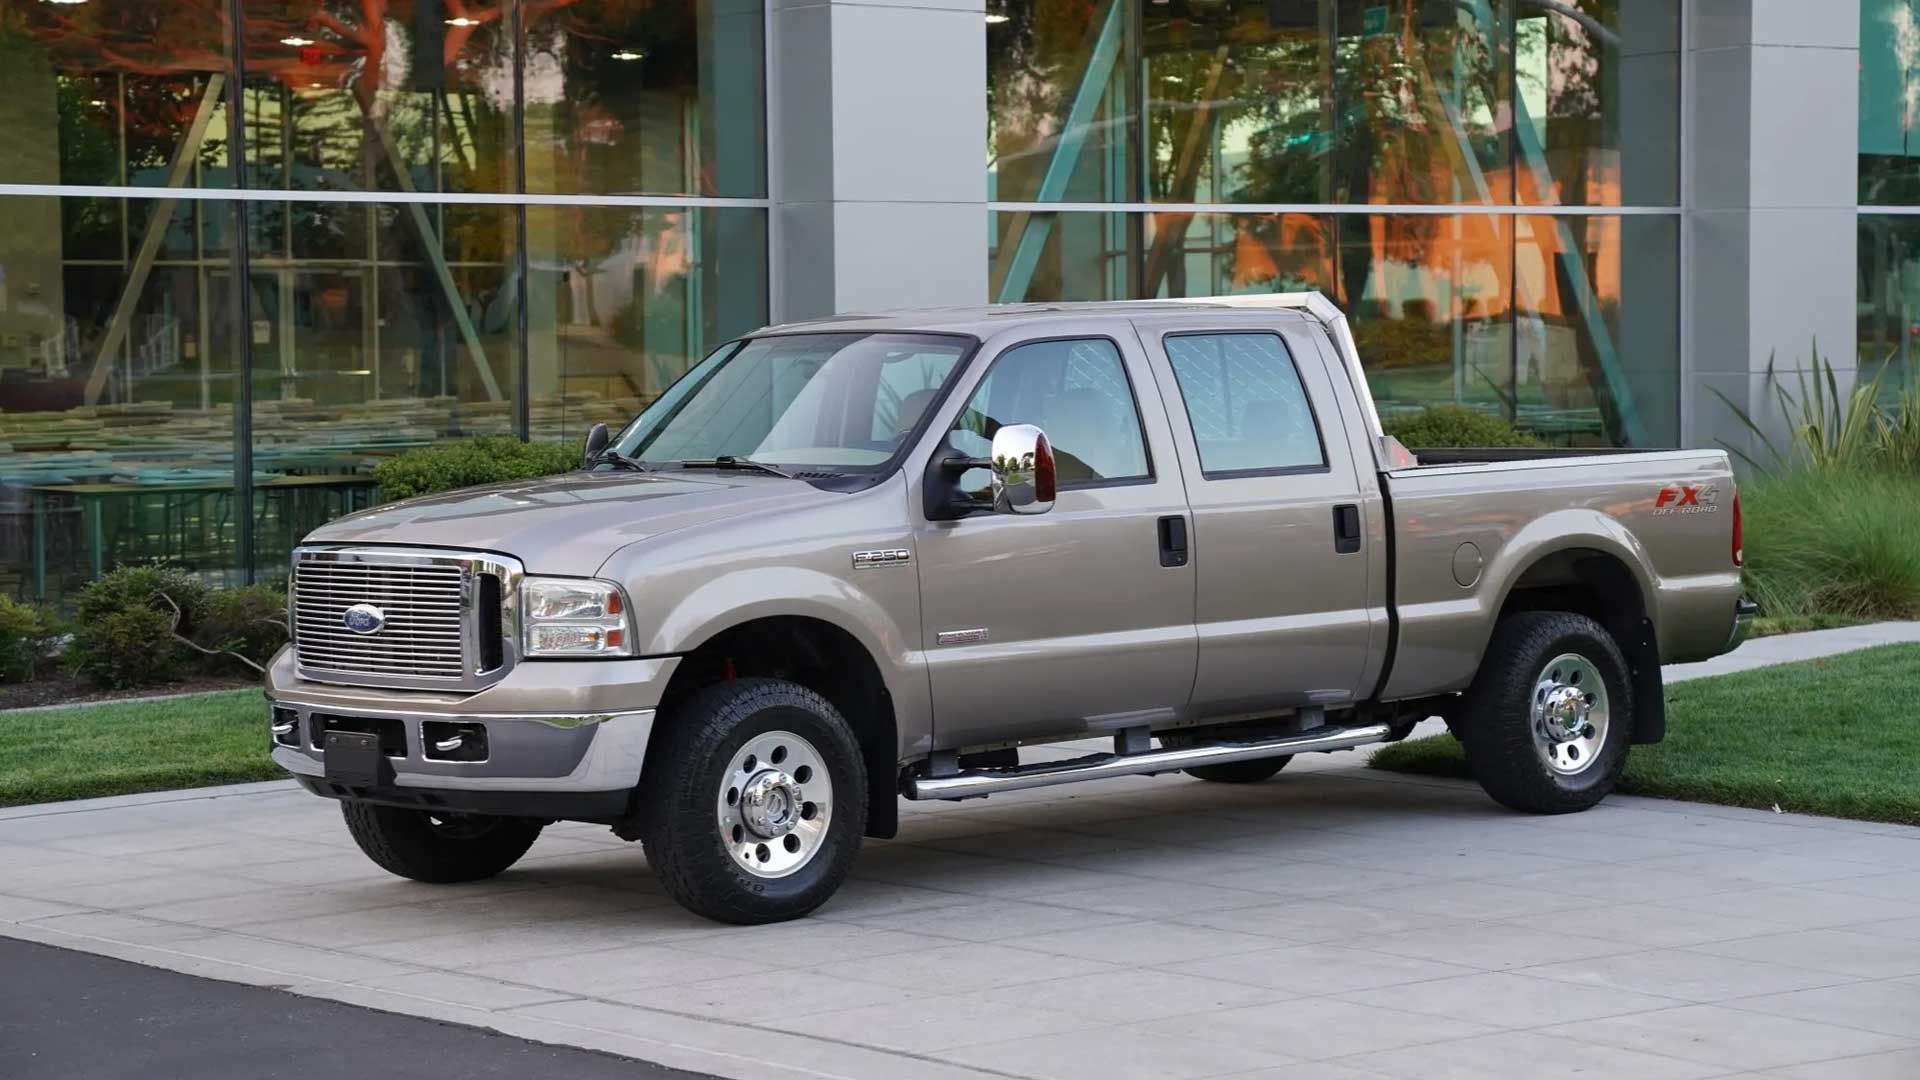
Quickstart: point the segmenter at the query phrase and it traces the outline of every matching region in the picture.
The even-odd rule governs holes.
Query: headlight
[[[632,655],[625,599],[620,587],[610,582],[586,579],[528,577],[522,582],[522,614],[526,657],[623,657]]]

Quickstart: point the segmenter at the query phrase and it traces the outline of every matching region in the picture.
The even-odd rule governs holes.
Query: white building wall
[[[1797,372],[1810,371],[1813,346],[1838,369],[1844,392],[1853,380],[1856,363],[1856,212],[1858,176],[1859,0],[1694,0],[1690,31],[1691,72],[1686,133],[1692,166],[1688,202],[1690,301],[1682,357],[1684,442],[1698,447],[1725,443],[1754,453],[1753,441],[1718,394],[1724,394],[1779,435],[1785,427],[1768,380],[1768,366],[1793,389]]]

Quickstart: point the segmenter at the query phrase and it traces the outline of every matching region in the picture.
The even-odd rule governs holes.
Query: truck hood
[[[531,573],[590,575],[619,548],[657,535],[750,512],[811,504],[837,497],[807,483],[764,474],[675,470],[661,473],[581,472],[533,480],[506,482],[388,504],[337,519],[310,533],[308,543],[353,544],[394,544],[485,550],[517,557]]]

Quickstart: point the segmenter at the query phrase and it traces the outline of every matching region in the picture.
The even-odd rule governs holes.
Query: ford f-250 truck
[[[425,882],[466,882],[502,872],[556,819],[600,823],[641,842],[667,893],[701,915],[742,924],[802,916],[835,892],[865,836],[893,836],[899,799],[954,799],[1123,774],[1176,773],[1237,784],[1271,778],[1295,755],[1394,740],[1426,717],[1446,717],[1488,794],[1510,808],[1550,814],[1590,808],[1616,783],[1631,745],[1663,737],[1662,661],[1703,660],[1737,644],[1751,610],[1740,597],[1741,517],[1727,456],[1718,450],[1575,456],[1464,455],[1425,465],[1382,431],[1344,317],[1318,293],[1228,300],[996,307],[849,317],[771,328],[717,348],[616,435],[593,431],[580,472],[397,502],[319,528],[292,557],[291,643],[267,673],[273,757],[312,792],[340,800],[352,837],[384,869]],[[1112,752],[1021,764],[1021,746],[1111,736]]]

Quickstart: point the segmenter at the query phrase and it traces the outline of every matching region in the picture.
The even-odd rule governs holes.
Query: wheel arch
[[[752,676],[784,679],[812,689],[833,704],[853,729],[858,739],[868,780],[867,835],[889,839],[898,830],[897,777],[899,734],[896,700],[870,647],[852,632],[833,621],[811,614],[757,615],[713,631],[682,657],[664,691],[659,709],[662,722],[671,723],[675,708],[696,691],[729,679]]]
[[[1565,611],[1590,617],[1611,635],[1627,661],[1632,687],[1635,743],[1659,743],[1665,732],[1664,690],[1656,630],[1651,609],[1652,590],[1640,569],[1644,564],[1612,539],[1591,535],[1568,537],[1565,545],[1538,552],[1507,581],[1489,636],[1499,621],[1525,611]]]

